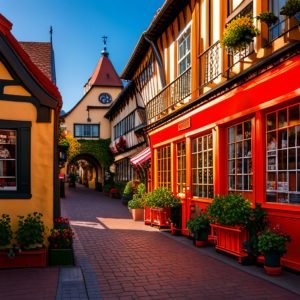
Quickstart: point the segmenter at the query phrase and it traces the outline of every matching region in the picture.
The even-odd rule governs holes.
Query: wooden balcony
[[[191,95],[191,68],[189,68],[172,82],[169,84],[147,103],[146,108],[148,121],[155,120],[160,117],[168,113],[169,109],[172,109],[176,105],[183,103],[184,100]]]

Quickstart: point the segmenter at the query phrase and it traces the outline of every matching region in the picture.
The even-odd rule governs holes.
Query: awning
[[[130,163],[135,166],[141,165],[141,164],[145,162],[151,158],[151,152],[150,147],[147,147],[137,154],[130,159]]]

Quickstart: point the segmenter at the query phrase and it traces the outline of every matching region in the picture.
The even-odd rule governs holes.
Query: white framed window
[[[185,72],[190,66],[191,64],[191,25],[189,24],[186,29],[182,32],[177,41],[178,47],[178,76]]]

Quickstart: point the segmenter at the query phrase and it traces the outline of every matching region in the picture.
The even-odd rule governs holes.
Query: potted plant
[[[268,223],[267,217],[267,213],[261,208],[261,204],[257,202],[255,208],[251,208],[248,220],[245,226],[247,230],[248,234],[248,240],[244,243],[245,249],[245,250],[248,254],[247,261],[247,263],[253,264],[256,263],[259,256],[258,243],[258,235],[259,233],[264,231]]]
[[[230,194],[223,196],[216,196],[211,204],[207,208],[206,210],[210,220],[211,226],[216,233],[216,249],[238,256],[239,262],[243,262],[243,259],[249,255],[244,250],[243,244],[248,240],[248,234],[246,228],[245,228],[248,221],[251,209],[251,203],[239,194]]]
[[[208,240],[209,226],[209,220],[208,216],[205,211],[199,210],[201,211],[197,211],[193,218],[187,221],[187,227],[192,234],[194,239],[194,244],[199,247],[206,245]]]
[[[47,265],[47,250],[44,245],[45,233],[45,227],[42,219],[43,215],[37,212],[31,213],[33,214],[28,214],[26,217],[22,216],[18,216],[18,228],[15,234],[15,238],[17,242],[17,245],[13,245],[5,255],[0,257],[0,267],[5,268],[30,267],[43,267]]]
[[[257,18],[259,20],[264,23],[268,25],[269,27],[277,22],[278,18],[279,17],[275,16],[273,12],[263,12],[255,18]]]
[[[284,6],[281,8],[280,13],[282,15],[286,15],[284,16],[290,17],[295,16],[295,17],[299,23],[300,21],[300,0],[287,0]]]
[[[164,187],[159,187],[151,192],[147,193],[145,199],[145,206],[149,208],[150,212],[150,225],[157,225],[160,227],[170,227],[170,222],[171,208],[180,205],[180,201],[179,198],[172,194],[173,193]],[[146,208],[145,212],[145,216],[147,215]],[[145,220],[146,223],[146,217]]]
[[[42,219],[43,215],[37,212],[32,213],[34,214],[28,214],[26,217],[22,216],[18,216],[19,219],[18,224],[18,229],[16,232],[16,240],[21,249],[26,250],[42,248],[44,247],[45,231],[45,227]]]
[[[6,249],[9,248],[12,239],[12,235],[13,233],[11,227],[11,220],[9,215],[7,214],[2,214],[2,215],[0,219],[0,250]]]
[[[50,232],[50,236],[48,237],[49,245],[49,265],[71,265],[74,263],[73,248],[72,250],[73,240],[73,236],[74,234],[70,226],[68,219],[60,217],[55,219],[54,224],[54,228]]]
[[[242,16],[234,19],[227,25],[224,31],[223,38],[221,42],[221,45],[227,48],[233,49],[235,51],[239,51],[247,46],[252,42],[254,37],[255,37],[259,34],[259,30],[254,26],[253,19],[249,16]]]
[[[133,197],[131,201],[130,199],[128,203],[128,207],[131,211],[132,215],[134,221],[139,221],[144,220],[144,210],[145,202],[146,188],[144,183],[140,183],[137,188],[137,193],[133,195]]]
[[[291,240],[289,235],[281,231],[278,225],[272,229],[268,229],[259,234],[258,239],[258,248],[260,252],[264,255],[264,269],[267,274],[272,275],[279,275],[281,272],[281,268],[280,259],[283,254],[287,251],[287,243]]]

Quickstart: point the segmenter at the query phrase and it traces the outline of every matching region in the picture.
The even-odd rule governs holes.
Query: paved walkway
[[[66,191],[66,198],[62,199],[62,214],[69,217],[75,233],[74,247],[76,258],[76,267],[54,267],[27,269],[0,270],[0,300],[24,300],[107,299],[255,299],[300,299],[300,276],[286,271],[279,277],[271,277],[264,274],[263,269],[255,266],[242,266],[233,258],[217,253],[213,247],[201,248],[195,248],[187,237],[175,237],[166,232],[162,232],[157,229],[132,220],[126,207],[122,205],[120,200],[108,198],[99,193],[80,186]]]
[[[195,248],[190,240],[184,237],[173,237],[168,233],[163,233],[150,226],[146,226],[141,222],[132,222],[127,208],[122,205],[120,200],[108,198],[97,192],[91,191],[87,193],[85,187],[77,187],[76,189],[67,191],[67,197],[62,201],[63,214],[71,219],[71,223],[76,233],[75,248],[77,263],[81,268],[86,284],[86,290],[88,298],[93,299],[299,299],[300,295],[299,282],[300,277],[285,271],[283,275],[277,278],[270,278],[264,274],[262,268],[257,267],[241,266],[233,259],[221,254],[217,254],[213,248],[201,249]],[[267,280],[272,280],[298,293],[298,295]]]

